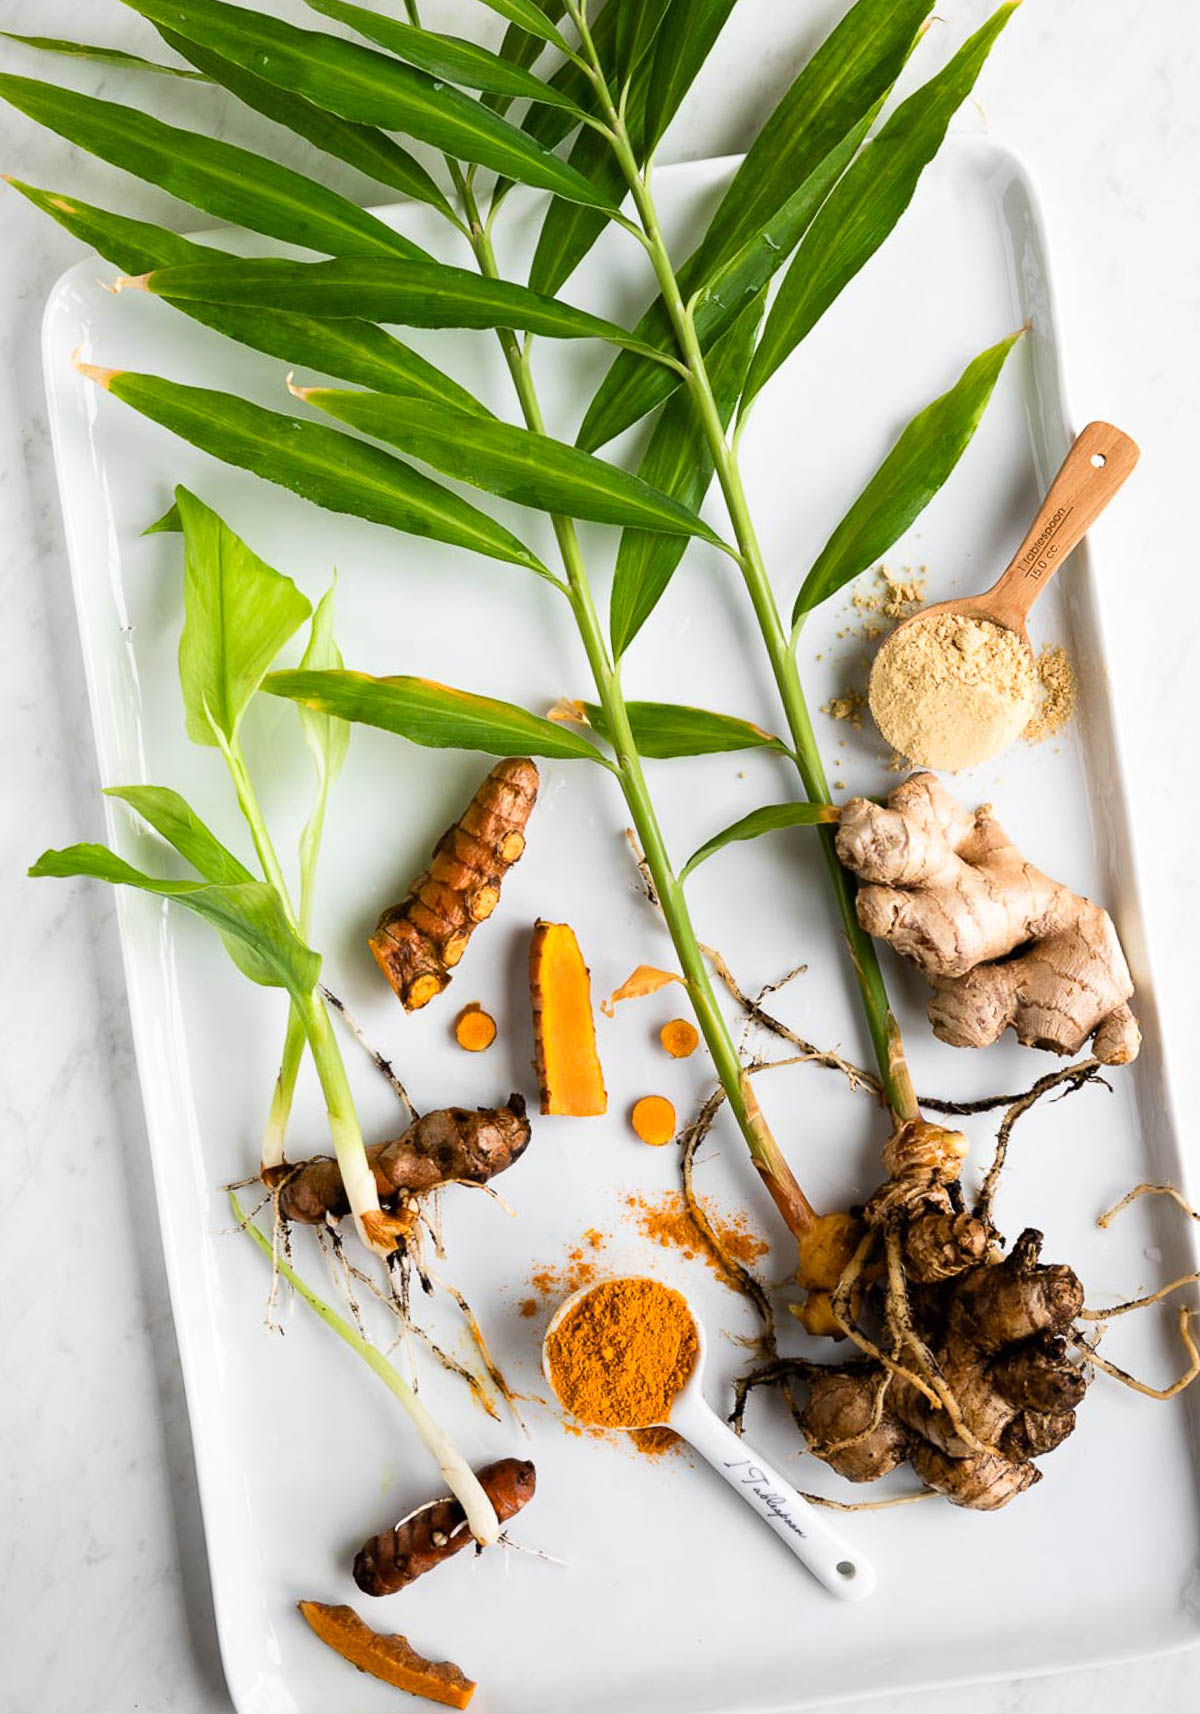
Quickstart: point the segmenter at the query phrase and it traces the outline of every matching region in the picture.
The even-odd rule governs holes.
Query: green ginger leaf
[[[361,432],[383,439],[449,475],[520,504],[579,519],[701,538],[719,545],[721,541],[695,513],[636,476],[548,436],[494,420],[487,420],[420,401],[378,394],[303,387],[298,396]]]
[[[343,768],[350,741],[350,726],[346,721],[299,703],[297,709],[305,739],[313,759],[316,778],[314,808],[301,834],[300,852],[303,895],[309,895],[323,828],[328,791]],[[300,662],[300,670],[307,672],[341,671],[344,665],[341,653],[334,639],[333,626],[335,584],[331,584],[320,600],[313,614],[309,640]]]
[[[714,456],[689,391],[681,390],[674,395],[660,416],[639,468],[639,475],[650,484],[698,513],[714,474]],[[610,632],[613,651],[618,658],[624,653],[663,595],[687,547],[686,540],[629,528],[622,535],[610,597]],[[764,304],[761,296],[712,347],[707,367],[722,427],[727,429],[744,382]]]
[[[205,880],[219,885],[234,886],[254,879],[250,870],[222,844],[181,795],[170,788],[149,785],[106,788],[105,795],[124,801],[183,857]]]
[[[45,852],[28,872],[33,877],[88,877],[124,885],[162,897],[203,918],[216,929],[237,967],[251,980],[265,986],[283,987],[298,1001],[310,996],[319,978],[321,959],[292,931],[275,890],[265,882],[251,880],[232,884],[158,879],[139,870],[102,845],[82,844]]]
[[[468,391],[414,350],[370,322],[346,318],[330,321],[262,308],[241,308],[177,300],[176,307],[193,319],[248,347],[279,358],[291,365],[312,368],[377,391],[409,393],[454,405],[458,409],[490,414]],[[129,218],[64,195],[41,190],[11,178],[6,181],[33,204],[129,276],[183,264],[237,260],[227,253],[193,242],[158,225]]]
[[[577,111],[571,99],[524,68],[462,38],[433,32],[408,23],[397,21],[346,0],[304,0],[311,9],[342,23],[404,61],[435,77],[489,94],[549,103]]]
[[[793,608],[792,625],[880,558],[911,525],[948,478],[974,435],[1010,351],[1023,329],[985,350],[968,365],[955,384],[913,418],[828,540],[802,586]]]
[[[401,195],[428,204],[452,220],[456,217],[445,195],[422,165],[382,130],[339,117],[210,50],[204,45],[158,24],[158,32],[167,45],[246,106]]]
[[[664,759],[765,748],[787,753],[787,746],[777,737],[750,722],[731,716],[691,706],[645,701],[630,701],[626,709],[636,748],[647,758]],[[604,738],[609,738],[608,722],[600,705],[585,702],[581,705],[591,726]]]
[[[424,254],[416,245],[352,203],[310,178],[237,146],[160,122],[132,108],[30,79],[0,74],[0,97],[39,123],[95,155],[220,218],[249,229],[327,253],[421,258]]]
[[[279,651],[313,610],[309,602],[290,579],[264,563],[216,513],[182,486],[175,490],[185,543],[184,622],[179,648],[179,672],[189,739],[200,745],[217,745],[219,734],[228,746],[234,743],[243,713]]]
[[[102,64],[180,78],[187,80],[205,81],[203,75],[195,70],[163,64],[123,50],[62,39],[0,31],[0,38],[40,51]]]
[[[537,556],[495,520],[383,450],[320,424],[276,413],[224,392],[187,386],[148,375],[82,366],[82,371],[134,409],[213,456],[257,474],[330,511],[343,512],[411,534],[450,543],[551,576]]]
[[[893,229],[910,203],[924,169],[938,151],[953,116],[972,89],[991,48],[1019,1],[1002,6],[964,45],[946,67],[901,104],[876,137],[867,144],[827,200],[804,237],[773,304],[746,385],[746,401],[751,400],[813,327]]]
[[[731,182],[698,246],[678,270],[683,298],[697,297],[697,332],[704,350],[784,264],[828,194],[857,152],[911,50],[928,0],[860,0],[803,68],[766,123]],[[594,451],[670,395],[679,384],[669,372],[657,373],[618,355],[587,412],[577,443]],[[676,341],[665,303],[659,297],[640,320],[635,334],[660,350],[674,351]]]
[[[700,864],[731,843],[753,840],[768,832],[797,827],[836,823],[840,813],[835,805],[806,802],[793,802],[762,807],[726,827],[696,850],[681,869],[679,879],[685,881]]]
[[[513,63],[520,63],[515,53],[519,46],[519,31],[537,39],[541,43],[549,43],[567,54],[571,51],[567,42],[553,21],[566,10],[562,0],[549,0],[544,8],[533,0],[481,0],[492,10],[510,21],[518,30],[506,32],[505,41],[501,49],[501,56]],[[535,57],[537,48],[529,57]]]
[[[473,162],[519,181],[572,199],[603,206],[607,200],[594,186],[524,132],[466,94],[386,54],[329,33],[302,29],[246,7],[225,5],[224,0],[124,0],[148,20],[201,43],[206,48],[330,112],[355,122],[403,132],[457,159]]]
[[[584,759],[609,765],[599,750],[566,727],[528,712],[516,705],[415,677],[375,677],[351,671],[301,672],[274,672],[264,681],[263,690],[353,723],[374,726],[397,734],[423,747],[474,750],[503,757],[533,755],[564,759]]]
[[[352,317],[420,327],[513,328],[555,338],[597,338],[628,345],[632,337],[619,325],[509,281],[487,278],[469,270],[422,259],[407,266],[364,264],[365,259],[338,259],[312,263],[271,258],[220,260],[152,272],[137,284],[174,302],[200,302],[263,306],[330,319]]]

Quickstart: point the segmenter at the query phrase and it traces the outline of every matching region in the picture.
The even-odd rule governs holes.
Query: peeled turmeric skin
[[[493,768],[458,821],[439,838],[429,869],[413,883],[404,901],[384,911],[369,942],[371,951],[407,1011],[422,1008],[448,985],[475,928],[496,910],[504,876],[525,850],[524,830],[537,798],[539,776],[535,762],[526,758],[503,760]]]
[[[387,1205],[406,1195],[419,1195],[447,1181],[483,1183],[516,1162],[527,1145],[531,1134],[523,1098],[514,1092],[504,1107],[487,1110],[445,1109],[423,1115],[399,1138],[370,1146],[366,1151],[382,1203]],[[278,1209],[283,1219],[313,1226],[342,1217],[350,1210],[339,1169],[335,1159],[320,1157],[292,1166],[278,1188]]]
[[[530,980],[541,1113],[548,1115],[597,1116],[607,1112],[607,1096],[596,1046],[589,973],[573,930],[567,925],[538,920],[533,931],[530,956]]]
[[[1113,924],[1106,911],[1028,864],[986,807],[970,814],[931,773],[917,773],[891,792],[886,808],[861,797],[850,800],[842,809],[837,836],[838,857],[861,881],[856,908],[862,926],[920,968],[935,989],[928,1011],[936,1036],[955,1046],[983,1046],[995,1041],[1011,1025],[1022,1044],[1073,1055],[1092,1036],[1095,1056],[1107,1065],[1128,1064],[1140,1051],[1140,1030],[1128,1003],[1134,986]]]

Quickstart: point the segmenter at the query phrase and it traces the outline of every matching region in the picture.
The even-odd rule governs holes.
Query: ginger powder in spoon
[[[1018,738],[1034,712],[1038,676],[1031,651],[1023,636],[995,622],[949,611],[906,620],[880,647],[872,667],[868,691],[871,711],[884,738],[902,755],[919,765],[953,771],[973,766],[995,756]]]

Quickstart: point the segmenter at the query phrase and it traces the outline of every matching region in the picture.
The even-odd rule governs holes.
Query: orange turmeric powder
[[[588,1290],[554,1328],[547,1342],[547,1365],[554,1389],[565,1408],[583,1423],[604,1427],[646,1427],[667,1422],[676,1398],[695,1367],[700,1345],[691,1312],[682,1294],[651,1278],[619,1278],[606,1280]]]

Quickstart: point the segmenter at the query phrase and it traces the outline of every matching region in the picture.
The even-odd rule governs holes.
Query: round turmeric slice
[[[691,1022],[683,1018],[670,1019],[660,1030],[660,1040],[664,1049],[671,1057],[680,1059],[689,1057],[699,1045],[699,1033]]]
[[[630,1116],[630,1121],[635,1134],[645,1143],[652,1146],[663,1146],[674,1138],[676,1127],[676,1113],[673,1105],[667,1098],[657,1095],[649,1095],[641,1098],[634,1104]]]
[[[491,1046],[496,1037],[497,1027],[494,1018],[476,1002],[462,1010],[456,1019],[454,1032],[457,1043],[465,1052],[482,1052]]]

